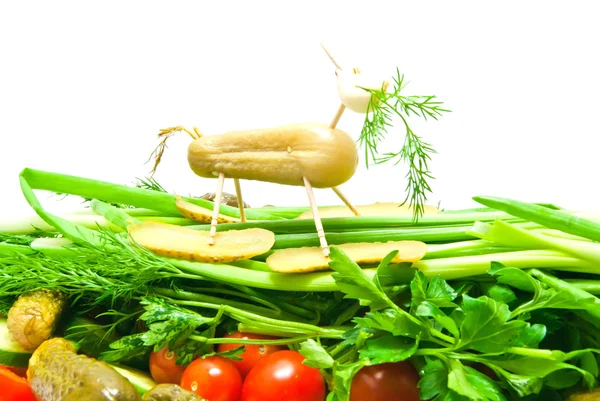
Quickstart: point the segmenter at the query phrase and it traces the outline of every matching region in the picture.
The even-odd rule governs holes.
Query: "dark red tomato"
[[[229,359],[219,356],[211,356],[204,359],[198,359],[194,361],[186,368],[181,381],[181,387],[195,393],[201,397],[211,401],[239,401],[242,387],[242,379],[240,373],[234,366]]]
[[[472,366],[472,367],[481,373],[486,375],[487,376],[491,379],[497,381],[499,380],[497,376],[493,370],[486,365],[484,364],[478,363]]]
[[[176,364],[176,355],[173,351],[169,351],[167,346],[163,348],[163,349],[157,352],[152,352],[150,356],[149,367],[151,375],[156,382],[160,384],[166,383],[175,384],[179,384],[186,367],[182,366]]]
[[[243,385],[241,401],[324,401],[326,392],[325,381],[319,370],[303,364],[304,358],[299,352],[288,350],[273,353],[261,359],[249,373]]]
[[[275,345],[256,345],[246,344],[244,353],[238,356],[242,358],[242,361],[231,361],[234,365],[239,370],[242,377],[244,379],[257,362],[266,356],[278,351],[285,350],[287,347]],[[267,340],[270,339],[275,339],[275,337],[257,334],[236,332],[229,335],[224,336],[224,338],[255,339]],[[218,348],[218,352],[222,352],[234,349],[239,347],[243,344],[219,344]]]
[[[417,386],[420,378],[415,369],[407,362],[399,362],[397,363],[387,363],[364,367],[357,372],[352,382],[350,394],[350,401],[420,401],[419,390]]]

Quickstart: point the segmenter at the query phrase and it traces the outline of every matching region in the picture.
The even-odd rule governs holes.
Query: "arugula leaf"
[[[322,346],[312,339],[310,339],[300,344],[300,354],[306,358],[303,363],[308,366],[315,368],[324,369],[332,368],[334,365],[334,360],[329,354]]]
[[[333,271],[332,276],[340,290],[345,293],[345,298],[358,299],[361,305],[366,306],[370,306],[371,310],[376,310],[388,307],[397,307],[387,296],[383,291],[378,284],[374,283],[355,262],[351,259],[341,250],[335,247],[331,247],[330,252],[330,259],[329,266]]]
[[[364,347],[358,352],[362,358],[368,358],[371,364],[392,363],[403,361],[414,355],[418,348],[419,342],[419,337],[413,339],[387,334],[380,337],[367,340]]]
[[[506,348],[510,347],[523,329],[528,326],[527,322],[519,320],[508,321],[511,314],[507,305],[497,302],[490,298],[483,296],[476,299],[463,294],[462,310],[466,313],[460,329],[461,334],[461,338],[456,347],[457,350],[467,348],[487,353],[504,352]]]

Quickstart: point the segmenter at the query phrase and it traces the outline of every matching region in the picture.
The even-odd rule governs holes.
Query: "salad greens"
[[[420,373],[419,390],[422,400],[559,400],[598,386],[600,341],[600,282],[596,277],[600,263],[600,224],[595,218],[547,204],[530,204],[504,199],[480,197],[474,199],[486,206],[474,210],[446,211],[414,221],[411,216],[322,218],[331,248],[329,271],[300,274],[284,274],[271,271],[264,262],[266,254],[250,260],[221,264],[202,263],[158,256],[129,240],[126,230],[131,223],[155,218],[199,230],[209,229],[178,215],[174,197],[156,182],[147,182],[143,189],[28,169],[20,177],[24,196],[44,224],[43,230],[21,224],[18,231],[4,225],[0,234],[0,314],[6,314],[18,295],[43,288],[61,291],[70,301],[69,314],[79,323],[65,332],[83,352],[113,363],[138,366],[152,352],[166,347],[177,350],[177,361],[181,364],[216,354],[236,360],[243,351],[243,346],[220,354],[216,349],[217,344],[282,344],[304,355],[306,364],[321,370],[329,387],[328,401],[348,401],[354,376],[365,366],[407,361]],[[242,226],[272,230],[276,234],[275,249],[319,245],[312,220],[295,219],[308,208],[248,208],[249,222]],[[420,240],[427,244],[427,256],[417,263],[391,263],[398,251],[392,252],[377,265],[357,265],[335,244],[400,240]],[[33,191],[37,189],[81,196],[91,201],[86,213],[58,216],[45,210]],[[272,339],[228,339],[224,335],[236,331],[270,335]],[[240,229],[241,224],[219,224],[219,230]],[[199,206],[212,207],[210,201],[188,198]],[[236,217],[237,209],[223,206],[222,212]]]

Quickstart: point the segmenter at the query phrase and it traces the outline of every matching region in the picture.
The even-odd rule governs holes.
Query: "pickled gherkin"
[[[66,306],[67,299],[64,294],[58,291],[54,291],[44,289],[21,295],[14,303],[8,313],[7,324],[9,330],[16,341],[20,343],[23,348],[30,351],[35,349],[46,340],[50,338],[54,331]]]
[[[27,374],[27,378],[32,390],[39,400],[50,401],[141,401],[141,395],[129,381],[106,363],[83,355],[78,355],[71,343],[62,338],[53,338],[40,345],[31,357]]]
[[[158,385],[148,392],[145,393],[143,397],[143,401],[205,401],[203,398],[174,384],[162,384]]]

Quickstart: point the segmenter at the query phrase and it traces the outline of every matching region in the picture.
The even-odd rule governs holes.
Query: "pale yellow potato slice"
[[[355,207],[361,216],[388,216],[409,215],[413,215],[413,208],[409,205],[404,205],[400,206],[400,203],[376,203],[368,205],[359,205]],[[347,206],[335,206],[333,207],[327,207],[319,208],[319,216],[322,218],[341,217],[350,217],[355,215]],[[436,207],[424,205],[424,215],[439,214],[439,210]],[[311,209],[299,215],[296,219],[312,219],[313,215]]]
[[[334,246],[345,252],[352,260],[358,264],[373,264],[378,263],[391,252],[397,250],[399,251],[397,255],[392,261],[392,263],[410,262],[416,262],[422,259],[425,255],[427,251],[427,247],[425,243],[418,241],[392,241],[384,243],[351,243]],[[302,273],[329,269],[329,263],[330,259],[325,257],[320,247],[304,247],[300,248],[292,248],[277,250],[268,257],[266,261],[268,267],[274,271],[284,273]]]
[[[189,219],[205,223],[211,223],[212,217],[212,210],[207,209],[184,200],[177,196],[176,203],[177,208],[183,216]],[[239,219],[221,214],[219,214],[217,218],[217,223],[232,223],[241,221]]]
[[[209,245],[209,231],[199,231],[180,226],[158,222],[148,220],[128,227],[128,231],[132,240],[147,249],[159,255],[182,259],[202,262],[223,263],[246,259],[268,252],[274,244],[275,236],[271,231],[255,228],[217,232],[214,245]]]

